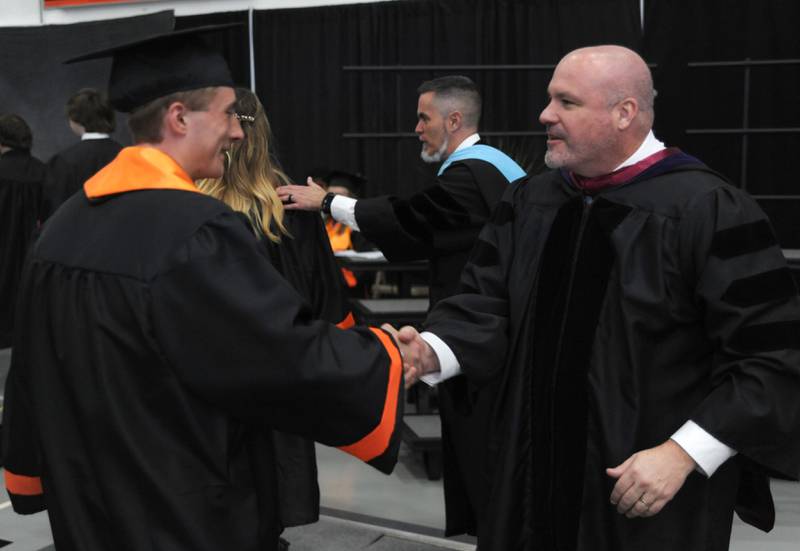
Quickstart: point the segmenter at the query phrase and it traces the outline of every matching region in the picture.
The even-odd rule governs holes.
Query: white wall
[[[126,17],[174,9],[177,16],[219,12],[246,10],[251,7],[255,9],[273,9],[294,8],[325,5],[363,3],[388,0],[170,0],[156,0],[138,3],[42,10],[42,0],[0,0],[0,27],[13,26],[33,26],[51,24],[61,24],[95,20]]]

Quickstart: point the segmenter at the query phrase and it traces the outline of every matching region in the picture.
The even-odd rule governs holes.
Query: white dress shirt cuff
[[[430,386],[434,386],[439,383],[461,373],[460,365],[450,347],[435,334],[428,332],[424,332],[419,336],[431,346],[439,361],[440,371],[428,374],[419,379]]]
[[[346,225],[355,231],[360,231],[355,217],[355,205],[358,200],[341,195],[335,195],[330,206],[331,216],[337,221]]]
[[[697,463],[697,471],[709,478],[729,458],[737,454],[735,450],[722,443],[690,419],[670,437]]]

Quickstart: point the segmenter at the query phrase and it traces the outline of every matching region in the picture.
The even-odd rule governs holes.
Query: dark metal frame
[[[800,65],[800,59],[764,60],[752,60],[748,58],[740,61],[692,62],[687,63],[688,68],[743,68],[743,89],[742,126],[738,128],[708,128],[686,129],[686,135],[741,135],[742,143],[739,186],[747,191],[747,179],[749,144],[749,135],[754,134],[800,134],[800,127],[768,128],[753,128],[749,126],[751,71],[753,67],[792,65]],[[395,84],[399,95],[400,84],[399,73],[408,72],[455,71],[529,71],[554,70],[556,64],[519,64],[515,65],[395,65],[391,66],[373,65],[358,66],[352,65],[343,66],[343,72],[391,72],[396,74]],[[415,138],[416,134],[412,132],[346,132],[341,135],[346,139],[382,139]],[[481,131],[482,135],[503,137],[520,136],[546,136],[546,131]],[[754,195],[755,199],[770,200],[800,200],[800,195]],[[398,111],[397,122],[400,126],[400,116]],[[656,64],[647,64],[653,69]]]
[[[742,124],[741,128],[707,129],[686,129],[686,135],[707,135],[736,134],[741,135],[742,143],[739,185],[743,190],[747,190],[747,180],[749,145],[749,135],[754,134],[791,134],[800,133],[800,128],[796,127],[774,128],[750,128],[749,123],[750,99],[750,91],[753,67],[788,65],[800,65],[800,59],[766,60],[753,60],[747,58],[741,61],[704,62],[691,62],[687,64],[689,68],[743,68],[743,91]],[[800,196],[794,195],[769,196],[765,195],[753,195],[757,199],[770,199],[775,200],[800,199]]]

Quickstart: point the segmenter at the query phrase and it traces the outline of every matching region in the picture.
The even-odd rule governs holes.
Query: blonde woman
[[[262,105],[254,93],[240,88],[237,92],[237,111],[245,137],[231,148],[225,173],[221,179],[199,181],[198,185],[204,192],[224,202],[244,217],[276,268],[310,305],[314,316],[346,328],[354,324],[350,314],[341,273],[336,263],[320,216],[312,212],[285,212],[275,189],[290,182],[270,153],[271,130]],[[278,468],[276,473],[265,473],[264,484],[277,486],[279,503],[267,506],[266,511],[276,511],[284,528],[318,521],[319,509],[319,494],[314,446],[313,442],[293,435],[263,430],[264,437],[254,439],[253,453],[255,461],[268,466],[272,455]]]

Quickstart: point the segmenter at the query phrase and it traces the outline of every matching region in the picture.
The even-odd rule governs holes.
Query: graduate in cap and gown
[[[336,446],[388,474],[396,462],[399,443],[397,424],[403,410],[401,352],[382,329],[361,327],[344,330],[314,317],[307,303],[274,269],[247,222],[223,203],[200,192],[193,180],[222,177],[226,151],[243,136],[237,115],[233,84],[225,59],[208,47],[195,29],[148,38],[84,57],[113,56],[108,95],[116,108],[130,113],[129,123],[137,145],[122,150],[115,160],[94,176],[49,219],[26,264],[19,304],[19,330],[5,393],[3,447],[6,484],[15,511],[29,513],[47,509],[56,546],[60,551],[171,549],[256,551],[276,549],[282,525],[276,501],[278,480],[269,445],[254,455],[255,435],[270,427]]]

